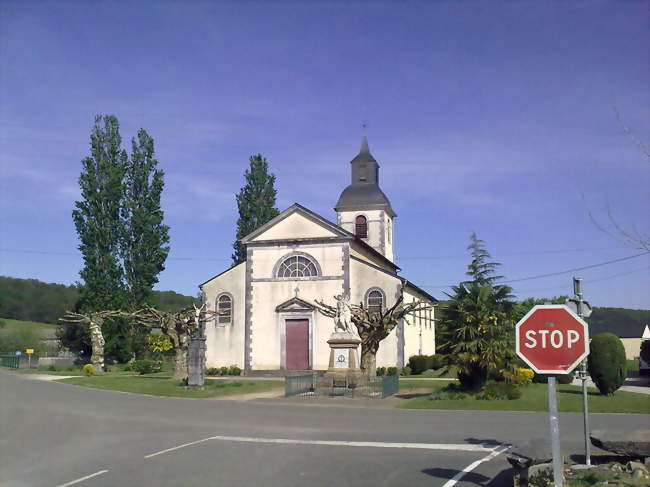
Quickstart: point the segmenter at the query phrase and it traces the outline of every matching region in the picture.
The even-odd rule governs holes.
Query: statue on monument
[[[349,303],[350,299],[350,294],[347,292],[340,295],[334,296],[337,303],[336,308],[336,314],[334,318],[335,324],[334,332],[354,333],[354,326],[351,319],[351,311]]]

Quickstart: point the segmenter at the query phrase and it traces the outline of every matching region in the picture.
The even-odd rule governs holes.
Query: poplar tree
[[[131,158],[122,148],[117,117],[106,115],[96,117],[91,136],[91,156],[83,159],[80,178],[81,200],[76,202],[73,217],[84,262],[80,275],[83,281],[75,311],[87,313],[114,310],[131,311],[151,303],[153,286],[158,282],[158,275],[163,269],[169,250],[169,228],[163,224],[163,212],[159,203],[164,185],[164,172],[157,167],[158,162],[154,157],[154,141],[143,128],[132,141]],[[106,340],[105,349],[106,355],[124,361],[144,350],[145,329],[131,324],[126,319],[113,317],[102,324],[102,332]],[[89,337],[87,331],[79,328],[78,323],[67,323],[60,336],[77,348],[87,348]]]
[[[123,180],[127,163],[127,154],[121,147],[121,139],[118,120],[110,115],[96,117],[91,136],[91,155],[82,160],[82,172],[79,178],[81,193],[81,200],[76,202],[72,215],[80,243],[78,247],[82,254],[84,266],[80,273],[83,283],[80,287],[80,298],[76,308],[85,311],[96,311],[104,309],[116,309],[122,306],[124,296],[123,271],[120,261],[119,251],[120,237],[123,233],[123,223],[120,217],[120,209],[124,194]]]
[[[164,213],[161,207],[161,196],[164,186],[164,172],[158,168],[158,162],[154,157],[154,141],[144,129],[140,129],[136,138],[132,139],[132,154],[125,171],[124,188],[124,200],[121,211],[124,224],[121,245],[121,254],[124,268],[125,288],[127,292],[128,309],[133,310],[151,303],[153,286],[158,282],[158,274],[164,270],[165,262],[169,252],[169,227],[163,223]]]
[[[237,225],[236,239],[233,245],[234,251],[232,255],[233,266],[246,260],[245,247],[238,241],[279,214],[276,203],[275,175],[268,173],[268,162],[260,153],[250,157],[250,168],[246,170],[244,175],[246,183],[241,189],[236,198],[239,214]]]

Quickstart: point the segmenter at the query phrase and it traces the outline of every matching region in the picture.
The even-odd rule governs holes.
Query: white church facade
[[[403,286],[405,302],[420,300],[430,305],[430,309],[408,317],[381,343],[377,356],[377,365],[402,367],[411,355],[435,353],[434,298],[398,274],[399,268],[394,264],[393,241],[393,220],[396,216],[388,199],[379,187],[379,165],[369,151],[367,141],[364,136],[360,152],[351,162],[352,182],[342,193],[335,208],[337,215],[336,224],[298,204],[294,204],[279,215],[241,240],[246,247],[246,260],[199,285],[210,310],[218,310],[221,314],[206,326],[206,366],[211,367],[236,365],[248,372],[257,371],[328,370],[330,351],[327,341],[334,329],[334,320],[319,313],[312,304],[317,300],[335,305],[334,296],[349,293],[351,303],[363,303],[370,307],[388,307],[395,303]]]

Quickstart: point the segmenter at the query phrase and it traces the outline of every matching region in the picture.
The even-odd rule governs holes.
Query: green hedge
[[[623,385],[627,375],[627,367],[624,347],[620,339],[615,335],[611,333],[600,333],[593,337],[590,343],[590,354],[588,360],[588,368],[589,374],[599,390],[601,394],[606,395],[612,394]]]

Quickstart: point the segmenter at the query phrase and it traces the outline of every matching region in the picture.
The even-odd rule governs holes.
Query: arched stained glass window
[[[218,296],[216,306],[218,315],[217,318],[217,324],[222,325],[227,325],[232,324],[233,302],[232,297],[227,294],[222,294]]]
[[[375,289],[369,291],[367,295],[366,302],[367,309],[372,313],[376,313],[382,311],[384,307],[384,296],[381,290]]]
[[[355,235],[360,238],[367,238],[368,236],[367,220],[365,216],[360,215],[355,218]]]
[[[314,277],[320,275],[316,263],[307,257],[302,255],[290,255],[282,260],[277,270],[277,277],[282,278],[301,278]]]

